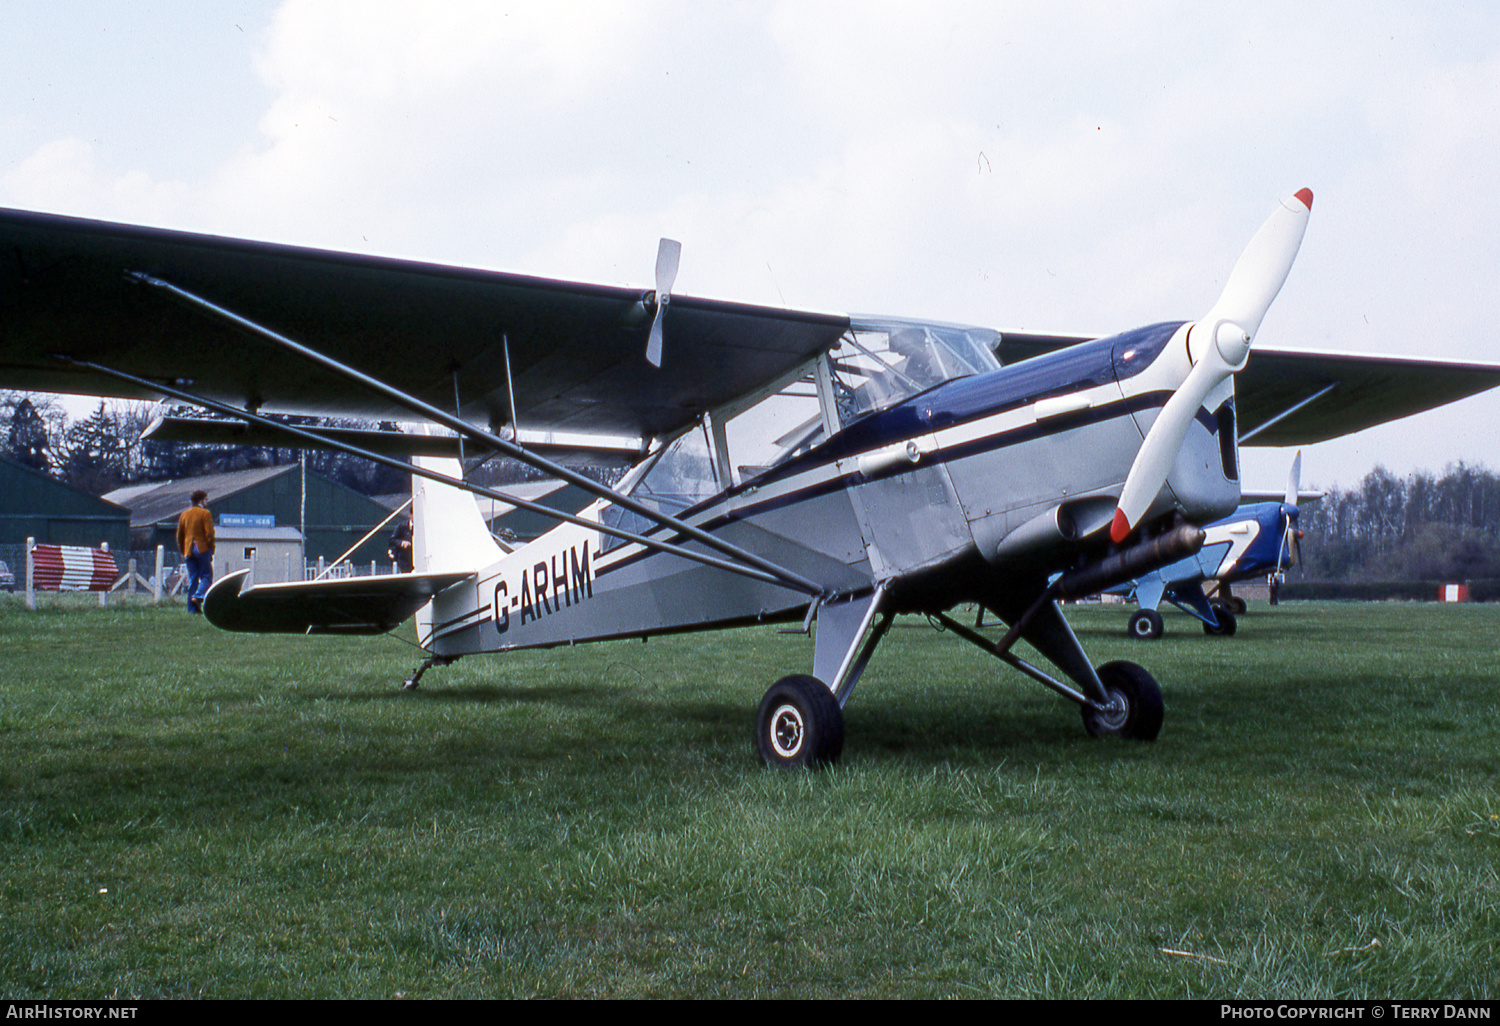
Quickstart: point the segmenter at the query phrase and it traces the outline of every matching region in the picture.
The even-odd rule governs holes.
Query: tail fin
[[[491,536],[472,493],[413,474],[414,565],[418,573],[474,572],[499,560],[504,553]],[[416,466],[455,479],[460,479],[461,469],[458,460],[432,457],[415,457]]]

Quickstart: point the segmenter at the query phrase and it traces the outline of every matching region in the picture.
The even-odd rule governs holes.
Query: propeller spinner
[[[1289,199],[1281,201],[1241,255],[1220,296],[1207,315],[1191,326],[1187,342],[1192,369],[1164,406],[1146,436],[1127,477],[1110,530],[1111,539],[1119,544],[1137,527],[1164,484],[1198,410],[1213,389],[1245,365],[1255,332],[1288,275],[1304,234],[1313,199],[1310,189],[1302,189]]]

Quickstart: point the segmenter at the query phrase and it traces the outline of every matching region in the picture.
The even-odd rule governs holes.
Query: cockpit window
[[[991,348],[998,334],[990,329],[900,321],[855,321],[831,358],[834,398],[840,425],[845,426],[863,417],[889,407],[946,381],[998,369],[1000,365]]]
[[[721,487],[705,431],[700,425],[682,435],[668,447],[639,480],[627,492],[632,498],[664,514],[674,517],[718,492]],[[611,503],[600,512],[601,520],[607,524],[637,533],[646,533],[656,523]],[[605,535],[599,550],[605,552],[623,543],[617,536]]]

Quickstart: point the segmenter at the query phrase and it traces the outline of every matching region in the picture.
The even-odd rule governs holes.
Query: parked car
[[[13,573],[4,561],[0,559],[0,591],[13,592],[16,584],[16,579]]]

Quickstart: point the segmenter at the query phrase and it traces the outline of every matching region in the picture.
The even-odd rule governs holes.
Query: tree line
[[[127,485],[295,463],[306,454],[308,468],[364,494],[374,495],[408,490],[409,478],[397,470],[335,451],[255,446],[229,446],[143,440],[139,437],[159,411],[156,403],[101,400],[89,416],[73,421],[55,397],[35,393],[0,392],[0,424],[3,428],[4,456],[90,493],[98,496]],[[274,418],[296,426],[377,427],[395,431],[396,425],[287,416]],[[195,411],[187,415],[213,419],[213,415]]]
[[[1500,477],[1483,467],[1460,463],[1449,466],[1441,477],[1422,471],[1402,478],[1377,465],[1355,489],[1334,489],[1318,502],[1302,504],[1299,520],[1303,531],[1301,576],[1308,580],[1345,581],[1461,581],[1500,578]]]

